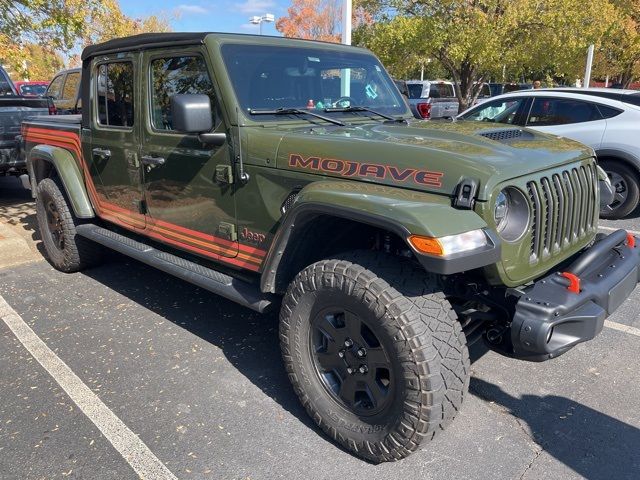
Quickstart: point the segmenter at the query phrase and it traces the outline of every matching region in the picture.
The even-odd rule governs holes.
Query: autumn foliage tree
[[[170,30],[169,20],[157,15],[151,15],[137,20],[124,15],[117,0],[0,0],[0,61],[8,67],[19,78],[46,79],[62,67],[61,53],[68,54],[88,44],[138,33],[164,31]],[[77,55],[70,55],[72,64],[77,59]]]
[[[404,61],[419,61],[428,57],[439,62],[456,84],[456,89],[461,111],[476,102],[482,83],[493,77],[500,78],[504,69],[517,74],[535,70],[577,78],[584,67],[584,58],[589,44],[603,45],[609,33],[619,20],[617,12],[610,0],[469,0],[389,0],[368,3],[377,20],[374,24],[363,27],[356,35],[357,41],[377,53],[385,64],[400,64]]]
[[[293,0],[287,11],[288,15],[277,20],[276,29],[286,37],[298,38],[334,42],[341,42],[342,4],[341,0]],[[353,9],[352,23],[354,28],[372,22],[372,16],[363,8],[356,4]]]

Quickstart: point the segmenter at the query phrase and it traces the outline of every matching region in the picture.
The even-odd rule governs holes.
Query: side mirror
[[[172,125],[174,130],[180,132],[185,133],[198,134],[208,132],[213,128],[211,103],[209,96],[202,94],[176,94],[171,97],[170,102]]]

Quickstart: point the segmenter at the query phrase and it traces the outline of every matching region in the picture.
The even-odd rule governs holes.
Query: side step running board
[[[91,224],[84,224],[76,227],[77,234],[179,278],[230,300],[259,312],[264,312],[277,301],[275,296],[260,292],[259,287],[217,271],[160,250],[107,229]]]

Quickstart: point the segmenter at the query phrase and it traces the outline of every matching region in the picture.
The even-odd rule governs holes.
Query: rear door
[[[87,160],[98,201],[99,211],[103,217],[113,222],[138,229],[145,229],[145,218],[143,214],[141,165],[139,159],[140,138],[138,125],[142,116],[141,112],[137,111],[138,93],[135,88],[138,83],[138,53],[121,53],[111,56],[101,56],[91,67],[92,113],[91,149]]]
[[[526,126],[544,132],[572,139],[594,148],[599,148],[606,129],[606,122],[594,103],[570,98],[546,97],[539,97],[535,96],[527,119]]]
[[[229,143],[220,146],[204,145],[196,135],[180,133],[173,128],[170,105],[171,97],[176,94],[206,94],[211,100],[214,132],[223,133],[227,130],[221,112],[220,97],[216,91],[213,72],[203,46],[176,49],[148,50],[143,53],[142,62],[145,79],[142,88],[146,114],[143,128],[141,160],[144,164],[144,181],[148,234],[156,239],[204,257],[216,259],[230,259],[238,255],[234,194],[236,185],[223,177],[231,173],[232,159]],[[225,261],[244,266],[234,260]]]

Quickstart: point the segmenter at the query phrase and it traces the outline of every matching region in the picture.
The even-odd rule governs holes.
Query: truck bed
[[[17,173],[24,168],[24,163],[20,156],[20,152],[17,138],[20,134],[22,121],[35,116],[49,116],[49,99],[43,98],[32,98],[16,96],[9,96],[7,97],[0,97],[0,174],[7,173]]]

